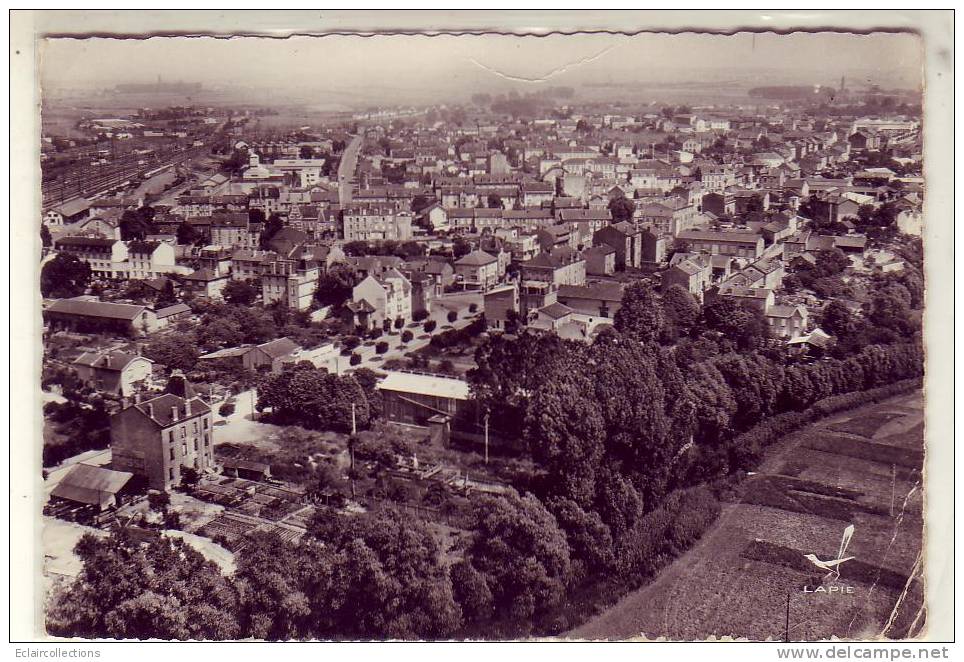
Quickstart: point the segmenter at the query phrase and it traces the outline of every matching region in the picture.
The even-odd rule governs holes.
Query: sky
[[[49,88],[113,87],[116,83],[183,80],[213,86],[247,86],[266,89],[382,89],[388,97],[396,90],[408,88],[496,91],[508,87],[522,89],[550,85],[575,85],[598,80],[636,82],[686,80],[759,80],[761,84],[827,84],[847,75],[849,85],[869,81],[888,87],[920,87],[922,62],[919,38],[910,34],[793,33],[789,35],[740,33],[731,36],[686,33],[678,34],[536,36],[335,36],[274,39],[253,37],[224,39],[155,37],[139,40],[105,39],[46,39],[42,45],[42,84]]]

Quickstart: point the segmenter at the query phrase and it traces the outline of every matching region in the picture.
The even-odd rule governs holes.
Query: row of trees
[[[758,313],[723,300],[701,309],[686,292],[671,289],[661,296],[642,280],[628,287],[613,329],[590,344],[562,340],[551,333],[487,337],[476,350],[477,369],[468,374],[473,394],[498,435],[521,434],[536,469],[518,479],[518,492],[477,500],[460,559],[447,568],[436,542],[424,526],[393,511],[351,517],[324,511],[312,522],[307,538],[295,545],[256,535],[238,555],[234,576],[207,576],[212,567],[194,564],[203,594],[195,604],[224,612],[217,624],[202,616],[180,621],[180,583],[163,598],[154,597],[153,571],[141,561],[159,563],[171,542],[133,549],[112,539],[82,542],[83,573],[50,616],[54,634],[134,636],[300,638],[444,638],[475,635],[504,636],[554,632],[571,624],[558,618],[582,585],[616,580],[622,585],[636,585],[693,543],[719,514],[719,502],[702,484],[756,464],[760,449],[739,435],[760,423],[804,410],[823,399],[918,377],[924,368],[917,326],[888,344],[863,345],[851,356],[811,362],[793,361],[769,342]],[[334,377],[305,364],[263,380],[258,403],[307,426],[349,429],[352,402],[360,425],[373,414],[374,375],[362,370],[349,377]],[[120,574],[123,591],[106,591],[101,567],[114,569],[133,554],[137,572]],[[832,309],[826,320],[843,328],[850,322]]]

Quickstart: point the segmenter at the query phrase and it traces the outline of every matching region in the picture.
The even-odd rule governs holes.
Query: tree
[[[619,195],[611,199],[608,206],[613,218],[613,222],[618,222],[631,221],[634,215],[635,209],[635,203],[623,195]]]
[[[824,308],[819,317],[819,326],[825,331],[831,335],[839,338],[839,339],[848,338],[857,330],[858,325],[856,320],[848,307],[836,299],[832,299]]]
[[[411,209],[414,214],[418,214],[436,202],[436,198],[420,194],[413,197],[411,204]]]
[[[458,316],[457,312],[453,310],[450,310],[447,314],[447,320],[449,323],[453,323],[457,320]]]
[[[219,569],[183,540],[149,533],[146,545],[136,541],[122,529],[105,538],[85,534],[74,549],[82,564],[81,574],[57,596],[47,614],[47,629],[50,634],[63,637],[142,639],[154,638],[223,640],[242,637],[239,621],[239,593],[231,581],[222,575]]]
[[[457,237],[453,242],[453,258],[457,260],[472,251],[472,245],[467,241],[459,237]]]
[[[47,248],[52,246],[52,239],[51,234],[48,227],[44,224],[41,225],[40,234],[42,247]]]
[[[595,485],[595,473],[604,451],[605,421],[593,396],[593,383],[584,370],[579,370],[577,354],[568,351],[565,359],[554,363],[544,375],[539,387],[529,394],[528,411],[523,435],[532,452],[533,458],[547,470],[549,489],[552,493],[584,505],[591,503]]]
[[[782,390],[783,376],[782,368],[759,354],[729,354],[712,360],[717,367],[732,391],[737,407],[733,417],[734,428],[746,429],[773,413],[779,396]]]
[[[351,295],[353,289],[357,282],[357,278],[351,268],[341,263],[335,263],[319,279],[314,299],[322,306],[332,305],[337,306],[343,304]]]
[[[651,283],[647,280],[636,280],[623,291],[622,305],[614,317],[614,327],[632,339],[642,342],[652,342],[659,337],[664,323],[663,310]]]
[[[680,335],[687,335],[698,322],[701,312],[698,302],[689,291],[677,284],[670,287],[661,296],[664,324],[661,339],[667,343],[674,343]]]
[[[245,337],[238,322],[231,318],[206,316],[196,331],[197,344],[201,347],[210,350],[226,347],[236,346],[242,343]]]
[[[248,149],[233,149],[231,155],[222,164],[222,168],[229,172],[234,173],[238,172],[248,166],[249,162]]]
[[[299,149],[299,159],[313,159],[315,155],[315,152],[312,146],[308,145],[302,145]]]
[[[262,249],[268,249],[271,239],[285,226],[282,217],[276,213],[272,213],[265,223],[260,236],[260,244]]]
[[[435,330],[437,324],[435,320],[429,320],[425,321],[423,325],[423,329],[426,333],[430,333]]]
[[[492,425],[498,430],[514,435],[524,427],[531,402],[528,395],[534,392],[543,384],[545,375],[553,363],[564,358],[565,343],[557,334],[539,334],[523,333],[517,337],[510,339],[503,335],[488,336],[477,348],[475,354],[476,367],[467,374],[474,399],[478,402],[480,410],[489,412]]]
[[[231,280],[224,288],[222,293],[223,297],[228,303],[233,305],[248,306],[255,302],[258,292],[249,282],[242,280]]]
[[[753,349],[769,336],[769,327],[761,311],[752,305],[742,303],[731,297],[718,297],[716,301],[704,307],[703,316],[707,328],[720,333],[733,342],[741,349]]]
[[[453,595],[462,612],[464,618],[467,622],[474,623],[484,622],[491,618],[493,611],[493,596],[488,584],[484,575],[464,559],[454,563],[450,570]]]
[[[190,371],[195,367],[199,353],[197,344],[192,334],[168,335],[154,337],[144,349],[144,355],[156,363],[164,365],[171,369],[178,369],[184,371]]]
[[[572,561],[581,565],[580,570],[585,573],[595,573],[610,569],[615,562],[613,540],[610,529],[596,512],[584,509],[572,500],[556,498],[546,502],[547,509],[552,512],[566,536]],[[574,567],[574,574],[578,571]]]
[[[367,255],[373,252],[373,249],[369,242],[360,240],[348,242],[341,247],[346,256],[359,257]]]
[[[200,479],[200,474],[196,468],[189,466],[183,466],[181,469],[181,484],[190,489],[196,486]]]
[[[166,306],[174,305],[179,302],[174,289],[174,282],[171,278],[167,278],[162,288],[157,294],[155,300],[155,308],[159,309]]]
[[[487,201],[487,206],[490,208],[499,209],[503,208],[503,199],[499,194],[495,193],[489,193],[486,199]]]
[[[176,235],[178,244],[183,245],[192,245],[197,243],[203,236],[192,224],[185,220],[180,223],[176,230]]]
[[[71,254],[59,253],[52,259],[45,263],[41,271],[41,292],[44,297],[51,297],[60,298],[77,296],[83,294],[91,279],[91,270],[88,263]]]
[[[576,131],[582,133],[588,133],[592,132],[592,125],[584,119],[577,120]]]
[[[391,510],[379,514],[359,516],[321,513],[309,524],[309,535],[325,545],[318,554],[330,555],[332,568],[319,573],[310,572],[308,586],[322,584],[327,590],[304,590],[311,597],[315,636],[323,638],[340,637],[357,638],[434,639],[450,637],[463,621],[434,535],[422,524]]]
[[[663,495],[668,482],[672,460],[688,435],[691,425],[687,417],[687,404],[678,367],[674,373],[655,345],[644,345],[620,333],[593,343],[585,364],[591,367],[594,389],[592,397],[604,420],[606,455],[622,463],[622,471],[633,479],[645,500],[654,502]]]
[[[892,330],[902,335],[911,335],[917,326],[911,321],[910,313],[911,305],[911,295],[907,288],[901,284],[895,283],[885,287],[873,296],[868,317],[869,322],[878,327]]]
[[[493,605],[512,619],[529,619],[534,615],[557,605],[562,600],[570,574],[571,562],[565,535],[550,512],[532,495],[520,496],[514,492],[502,497],[483,497],[474,508],[475,524],[465,555],[466,560],[482,575],[491,594]]]
[[[370,416],[370,407],[364,391],[357,381],[350,375],[338,376],[313,367],[309,362],[303,362],[274,374],[269,374],[258,384],[258,401],[256,407],[260,411],[270,408],[274,417],[282,421],[291,421],[312,429],[347,431],[352,429],[352,411],[358,427],[368,427]]]
[[[406,329],[401,335],[401,339],[402,343],[407,343],[411,341],[413,337],[413,333],[409,330]]]
[[[121,217],[119,225],[122,240],[126,241],[130,241],[134,240],[141,241],[149,234],[153,232],[153,226],[154,210],[150,207],[146,206],[136,209],[129,209],[125,211]]]

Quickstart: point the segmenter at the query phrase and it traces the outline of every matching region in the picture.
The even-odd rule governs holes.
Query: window
[[[198,422],[195,420],[193,423],[193,431],[195,434],[199,431],[198,426]]]
[[[187,431],[186,426],[181,426],[180,430],[182,439],[186,438],[187,434]]]
[[[186,456],[188,452],[187,442],[183,442],[182,445],[182,456]]]
[[[173,481],[174,479],[175,481],[174,468],[170,468],[169,471],[169,480]]]
[[[210,444],[210,439],[209,434],[205,433],[204,436],[204,440],[205,446],[209,446]]]
[[[206,418],[204,418],[203,421],[203,428],[206,429],[208,428],[209,424],[209,420]]]
[[[173,443],[174,441],[174,432],[172,429],[169,433],[169,442]]]
[[[169,448],[170,460],[173,461],[175,460],[175,448],[172,444]]]

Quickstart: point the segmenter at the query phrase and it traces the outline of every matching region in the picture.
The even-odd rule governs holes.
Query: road
[[[340,162],[338,170],[339,192],[339,201],[342,206],[350,204],[352,196],[352,187],[359,153],[362,143],[362,136],[354,136],[345,149]]]

